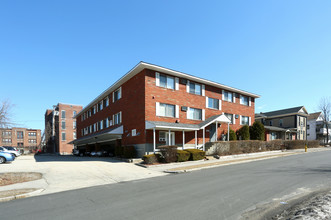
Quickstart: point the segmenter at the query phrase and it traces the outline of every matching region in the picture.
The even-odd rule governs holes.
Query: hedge
[[[208,146],[207,155],[228,155],[239,154],[259,152],[289,149],[287,150],[296,149],[304,149],[307,142],[308,144],[308,148],[315,148],[320,146],[318,141],[294,140],[285,141],[285,140],[260,141],[259,141],[257,140],[248,140],[244,141],[238,141],[216,142],[206,145]]]
[[[182,150],[177,150],[177,162],[184,162],[189,160],[191,154],[189,152]]]
[[[205,158],[205,151],[204,151],[197,149],[187,149],[183,150],[186,151],[190,153],[189,161],[190,160],[201,160]]]
[[[177,146],[165,145],[163,145],[156,148],[159,149],[161,154],[162,162],[167,163],[176,162],[177,160]]]
[[[149,155],[145,155],[142,157],[142,161],[143,160],[145,164],[151,164],[158,163],[160,160],[160,155],[158,154],[151,154]]]

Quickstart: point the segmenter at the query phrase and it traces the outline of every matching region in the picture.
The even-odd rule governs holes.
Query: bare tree
[[[12,105],[9,100],[3,100],[5,101],[1,101],[0,106],[0,128],[8,127],[8,126],[12,125],[11,118],[11,114],[10,116]]]
[[[324,125],[326,126],[327,135],[326,140],[327,140],[326,143],[327,145],[329,142],[329,125],[330,121],[331,107],[331,101],[330,97],[324,97],[320,99],[319,108],[321,111],[322,112]]]

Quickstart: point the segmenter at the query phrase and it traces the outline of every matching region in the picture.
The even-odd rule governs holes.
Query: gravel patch
[[[4,186],[13,184],[27,182],[37,180],[42,178],[42,174],[41,173],[33,172],[11,172],[9,173],[0,173],[0,186]]]

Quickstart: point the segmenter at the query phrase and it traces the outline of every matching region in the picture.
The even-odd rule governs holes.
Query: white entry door
[[[169,132],[166,132],[166,145],[175,145],[175,133],[174,132],[170,132],[170,142],[169,139]]]

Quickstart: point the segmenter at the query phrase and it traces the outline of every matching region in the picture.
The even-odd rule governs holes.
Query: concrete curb
[[[281,155],[269,155],[263,158],[253,159],[249,159],[242,161],[235,161],[227,163],[222,164],[218,164],[214,165],[197,167],[198,168],[185,169],[185,167],[183,167],[184,169],[178,170],[176,171],[168,170],[162,171],[166,173],[177,174],[184,173],[194,171],[211,168],[215,168],[217,167],[230,165],[237,164],[245,163],[254,161],[258,161],[263,160],[270,159],[287,156],[290,156],[305,153],[303,152],[293,152],[293,153]],[[225,160],[224,162],[226,162]]]
[[[0,202],[12,201],[10,200],[12,200],[25,198],[33,196],[36,194],[38,194],[42,192],[43,191],[45,190],[43,189],[40,189],[36,190],[32,192],[21,194],[14,196],[10,196],[2,198],[0,198]]]

